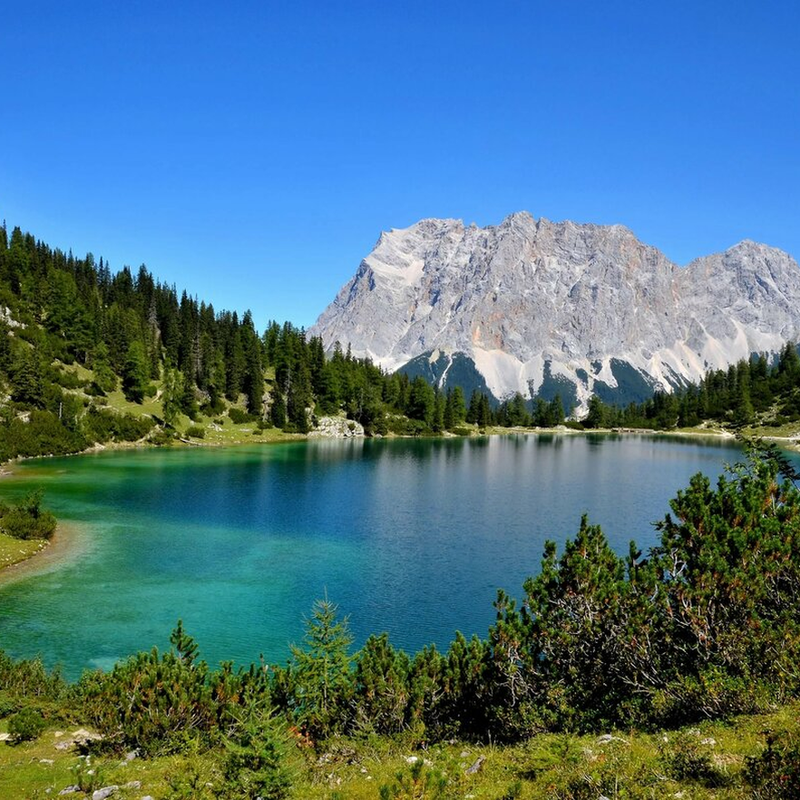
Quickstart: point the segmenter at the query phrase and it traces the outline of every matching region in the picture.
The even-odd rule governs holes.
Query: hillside
[[[448,406],[444,395],[437,397],[428,383],[401,375],[390,376],[369,360],[335,349],[326,359],[321,340],[287,323],[270,322],[259,332],[250,312],[216,311],[211,304],[156,280],[144,265],[134,274],[127,266],[114,274],[108,264],[88,253],[83,259],[49,246],[15,227],[9,238],[4,226],[0,230],[0,462],[20,456],[73,453],[103,443],[146,442],[163,445],[177,440],[213,442],[258,441],[311,432],[323,418],[333,417],[322,428],[341,435],[442,430]],[[464,420],[464,397],[450,403],[449,426]]]

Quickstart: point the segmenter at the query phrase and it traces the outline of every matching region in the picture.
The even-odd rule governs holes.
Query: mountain
[[[781,250],[746,240],[720,254],[699,258],[682,269],[655,248],[639,241],[627,227],[549,221],[521,212],[510,215],[500,225],[481,228],[451,219],[425,219],[407,228],[382,233],[374,248],[308,333],[321,336],[329,349],[337,342],[391,370],[423,374],[442,385],[458,383],[467,389],[486,387],[498,400],[515,392],[548,399],[558,392],[566,403],[585,404],[593,392],[611,403],[645,399],[657,388],[669,390],[700,379],[708,369],[724,367],[754,353],[776,353],[785,342],[800,338],[800,269],[794,259]]]

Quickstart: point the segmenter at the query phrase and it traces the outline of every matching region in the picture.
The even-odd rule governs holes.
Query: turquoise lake
[[[151,449],[30,461],[14,466],[14,476],[0,480],[0,499],[17,499],[37,486],[43,488],[46,506],[80,530],[72,553],[0,588],[0,648],[15,656],[41,655],[48,665],[59,663],[70,678],[88,667],[107,667],[136,650],[168,646],[169,634],[179,616],[210,664],[227,658],[246,665],[263,654],[269,662],[284,662],[290,642],[300,643],[312,602],[326,593],[348,617],[358,646],[372,632],[388,631],[394,643],[412,652],[431,642],[446,648],[456,630],[484,635],[494,618],[493,601],[500,586],[519,598],[523,579],[538,570],[545,539],[562,542],[576,533],[582,512],[601,525],[618,553],[626,553],[631,537],[645,549],[656,541],[652,522],[665,516],[670,498],[699,470],[714,477],[741,455],[732,443],[628,435],[518,435],[475,439],[320,441],[229,448]]]

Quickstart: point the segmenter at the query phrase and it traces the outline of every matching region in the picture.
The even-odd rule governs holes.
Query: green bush
[[[201,404],[200,409],[206,416],[212,416],[221,414],[225,409],[225,402],[219,397]]]
[[[53,377],[54,381],[63,388],[72,389],[82,388],[86,386],[87,382],[79,378],[76,373],[69,371],[53,370]]]
[[[79,787],[80,792],[89,795],[104,785],[106,781],[104,773],[99,764],[93,762],[91,756],[87,755],[86,757],[79,760],[74,766],[71,771],[73,776],[74,784]]]
[[[83,424],[86,435],[94,441],[101,442],[112,441],[137,441],[146,436],[153,428],[155,424],[150,417],[140,416],[124,413],[116,413],[109,410],[96,408],[90,407],[83,420]]]
[[[448,781],[445,775],[437,769],[428,767],[423,759],[418,759],[407,768],[397,773],[394,783],[385,784],[380,787],[380,800],[415,800],[415,798],[431,798],[431,800],[449,800],[455,796],[448,789]]]
[[[258,417],[255,415],[250,414],[237,407],[231,407],[227,412],[229,417],[233,422],[235,424],[240,424],[249,423],[257,421]]]
[[[796,800],[800,795],[800,745],[796,736],[789,736],[779,739],[771,735],[767,739],[767,748],[758,756],[746,759],[744,774],[745,782],[752,790],[752,800]]]
[[[191,425],[185,430],[185,435],[192,438],[198,438],[202,439],[205,438],[205,429],[198,425]]]
[[[282,800],[289,796],[293,780],[288,760],[291,743],[284,725],[270,717],[253,716],[245,721],[235,736],[226,743],[226,755],[223,768],[224,782],[222,797],[238,800],[242,798],[262,798],[266,800]]]
[[[58,670],[48,672],[40,658],[15,661],[0,650],[0,689],[9,696],[13,698],[32,697],[49,700],[59,700],[65,692],[66,684]]]
[[[138,748],[145,754],[183,752],[194,741],[207,746],[237,729],[242,707],[266,697],[265,673],[256,669],[234,672],[230,663],[225,663],[216,671],[211,671],[205,662],[197,660],[197,645],[184,631],[180,620],[170,639],[174,649],[161,655],[155,647],[150,653],[140,653],[117,665],[110,673],[85,673],[75,690],[75,695],[87,720],[108,738],[108,743],[123,748]]]
[[[88,443],[82,433],[66,426],[66,420],[61,420],[55,412],[35,409],[30,412],[29,422],[24,422],[16,417],[0,428],[0,441],[4,446],[4,458],[11,458],[19,456],[27,457],[43,455],[61,455],[79,452],[85,449]]]
[[[462,436],[463,437],[471,435],[473,429],[463,426],[458,426],[460,427],[455,427],[450,430],[450,432],[458,436]]]
[[[19,709],[19,704],[15,701],[6,697],[0,696],[0,719],[4,719],[14,713]]]
[[[32,741],[38,738],[44,730],[46,726],[45,721],[40,712],[30,708],[25,708],[20,711],[9,718],[8,725],[8,731],[13,737],[16,742]]]
[[[31,539],[50,539],[57,528],[57,521],[52,513],[41,508],[41,492],[35,491],[20,503],[13,506],[0,505],[0,530],[5,533],[15,538],[26,540]]]
[[[681,782],[693,782],[712,787],[725,784],[724,777],[713,763],[711,745],[701,737],[697,730],[679,733],[675,739],[664,746],[661,757],[667,772],[674,780]]]
[[[150,436],[148,440],[150,443],[156,446],[164,446],[172,444],[175,440],[175,436],[174,433],[166,431],[162,429],[156,429]]]

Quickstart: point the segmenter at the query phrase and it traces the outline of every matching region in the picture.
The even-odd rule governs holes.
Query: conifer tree
[[[162,413],[166,425],[173,428],[181,409],[183,393],[183,380],[181,374],[177,369],[170,367],[165,367],[161,398],[162,404]]]
[[[94,372],[94,381],[97,386],[102,392],[106,393],[114,391],[117,387],[118,380],[109,362],[108,348],[104,342],[100,342],[95,349],[91,365]]]
[[[305,647],[291,646],[292,670],[296,685],[295,700],[295,710],[298,720],[313,738],[325,737],[342,729],[345,714],[352,688],[351,664],[352,660],[349,651],[352,641],[347,618],[337,619],[338,607],[326,598],[315,601],[310,620],[306,621]]]
[[[123,369],[122,391],[129,402],[142,403],[149,385],[149,370],[143,345],[138,340],[131,343],[128,348]]]
[[[37,408],[44,408],[44,387],[42,366],[39,357],[32,347],[22,346],[18,351],[12,367],[14,383],[12,390],[12,399],[17,402],[30,405]]]

